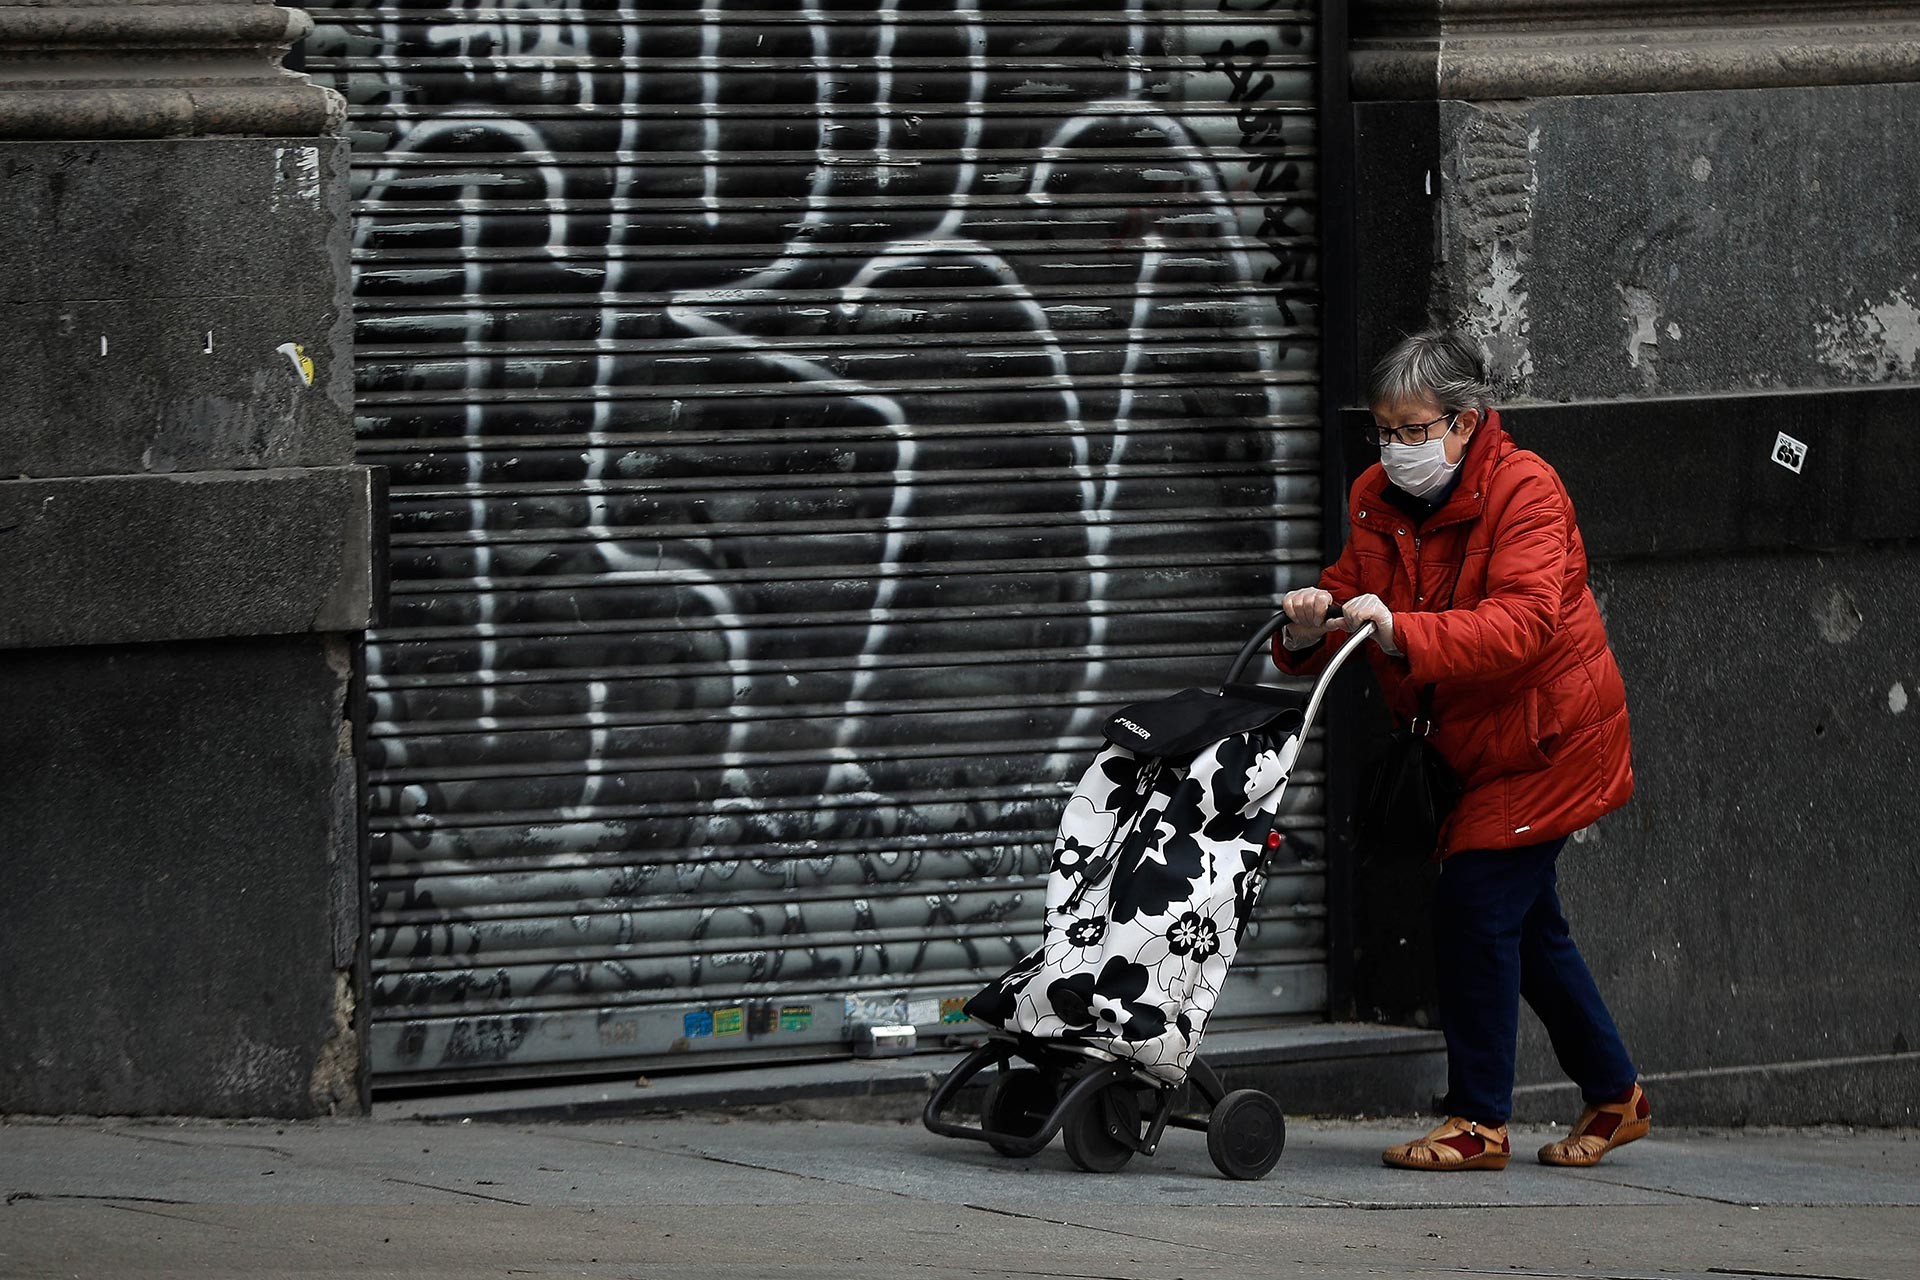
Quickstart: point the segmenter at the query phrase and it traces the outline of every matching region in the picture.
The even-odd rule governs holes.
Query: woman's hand
[[[1326,634],[1343,629],[1339,623],[1326,621],[1326,612],[1335,605],[1331,594],[1319,588],[1303,588],[1287,593],[1282,599],[1282,608],[1288,619],[1288,623],[1283,630],[1282,643],[1291,650],[1308,648]]]
[[[1338,628],[1350,632],[1356,632],[1369,621],[1375,625],[1375,638],[1387,654],[1400,657],[1400,652],[1394,642],[1393,614],[1376,594],[1364,594],[1349,601],[1342,607],[1342,620],[1335,624]]]

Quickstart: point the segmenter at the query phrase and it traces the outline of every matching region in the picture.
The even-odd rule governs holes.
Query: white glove
[[[1282,642],[1288,649],[1301,650],[1310,648],[1328,633],[1343,629],[1338,622],[1327,622],[1325,615],[1334,604],[1331,594],[1317,587],[1297,589],[1282,598],[1282,608],[1289,620],[1282,630]]]
[[[1335,626],[1347,632],[1356,632],[1369,621],[1375,625],[1375,638],[1385,653],[1400,657],[1400,652],[1396,645],[1392,613],[1376,594],[1365,594],[1349,600],[1342,610],[1342,618]]]

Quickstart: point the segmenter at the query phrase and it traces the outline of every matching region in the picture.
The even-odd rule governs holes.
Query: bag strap
[[[1419,706],[1410,727],[1415,735],[1422,738],[1430,737],[1434,729],[1433,702],[1435,694],[1435,684],[1430,682],[1422,686],[1419,696]],[[1436,613],[1451,609],[1457,594],[1460,576],[1464,569],[1464,563],[1456,571],[1450,587],[1447,601]],[[1416,582],[1415,591],[1419,590]]]

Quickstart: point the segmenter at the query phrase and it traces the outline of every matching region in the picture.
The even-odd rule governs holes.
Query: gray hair
[[[1447,412],[1490,408],[1494,393],[1484,362],[1475,346],[1456,330],[1434,327],[1404,338],[1376,363],[1368,380],[1368,403],[1378,405],[1420,399],[1431,394]]]

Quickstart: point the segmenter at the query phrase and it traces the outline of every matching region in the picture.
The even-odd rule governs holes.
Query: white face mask
[[[1461,464],[1447,461],[1445,454],[1446,433],[1418,445],[1387,444],[1381,449],[1381,461],[1388,478],[1395,486],[1416,497],[1425,498],[1445,488]]]

